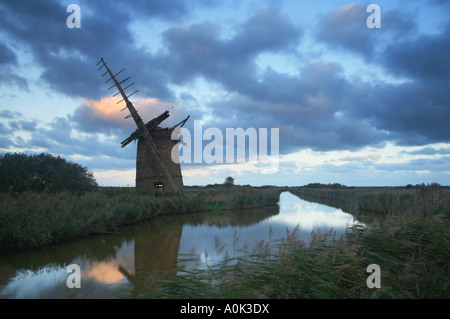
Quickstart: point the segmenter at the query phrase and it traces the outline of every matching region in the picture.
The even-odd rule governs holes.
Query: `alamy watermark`
[[[79,265],[77,264],[70,264],[66,269],[68,274],[69,272],[70,274],[66,280],[66,284],[69,289],[77,288],[81,288],[81,269]]]
[[[229,164],[234,163],[254,163],[260,167],[261,174],[273,174],[278,172],[279,164],[279,128],[270,128],[270,155],[268,152],[269,145],[268,140],[268,128],[262,128],[256,129],[251,127],[245,130],[242,128],[226,128],[225,133],[225,141],[223,132],[218,128],[208,128],[203,132],[202,120],[195,120],[193,134],[186,128],[176,128],[172,133],[171,140],[179,140],[180,135],[184,138],[173,147],[171,155],[172,159],[175,163],[205,163],[210,164],[214,163],[219,164],[225,163]],[[203,141],[211,141],[204,148]],[[225,154],[224,151],[224,141],[225,143]],[[248,145],[246,142],[248,138]]]
[[[379,265],[375,264],[372,264],[367,267],[366,272],[371,273],[368,277],[366,281],[367,287],[371,289],[376,288],[381,288],[381,270]]]
[[[368,17],[366,21],[366,23],[367,27],[371,29],[376,28],[381,28],[381,9],[379,5],[377,4],[371,4],[367,6],[366,11],[366,12],[371,13]]]
[[[71,4],[67,6],[66,12],[71,13],[68,17],[66,21],[66,24],[68,28],[81,28],[81,9],[79,5],[75,4]]]
[[[372,29],[375,28],[381,28],[381,7],[377,4],[369,4],[366,9],[366,13],[372,13],[368,17],[366,21],[367,27]],[[67,7],[66,12],[71,13],[68,17],[66,22],[67,27],[72,29],[75,28],[81,28],[81,9],[79,5],[75,4],[69,4]]]

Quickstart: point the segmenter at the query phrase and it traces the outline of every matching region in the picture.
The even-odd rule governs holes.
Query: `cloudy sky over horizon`
[[[218,128],[225,133],[225,128],[279,128],[280,163],[277,174],[261,174],[259,163],[198,165],[182,164],[185,185],[201,185],[223,182],[227,176],[233,176],[237,184],[294,186],[317,182],[364,186],[387,186],[437,182],[450,185],[450,21],[448,17],[450,1],[355,1],[252,1],[222,0],[170,1],[144,0],[122,1],[0,0],[0,152],[49,152],[86,166],[93,172],[100,185],[134,185],[136,149],[134,142],[122,149],[119,144],[136,129],[134,122],[120,111],[125,105],[114,98],[96,64],[102,56],[114,72],[125,68],[139,92],[130,98],[145,122],[167,110],[171,113],[162,126],[170,127],[191,115],[185,127],[193,131],[194,120],[201,120],[204,128]],[[381,28],[368,28],[366,7],[375,2],[381,9]],[[81,8],[81,28],[67,28],[66,21],[70,14],[66,9],[72,2]]]

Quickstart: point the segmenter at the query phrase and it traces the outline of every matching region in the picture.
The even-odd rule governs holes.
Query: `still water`
[[[61,244],[49,249],[10,254],[0,257],[0,298],[136,298],[139,290],[148,283],[148,279],[157,274],[166,273],[177,268],[201,268],[216,264],[226,257],[237,257],[263,241],[274,245],[295,230],[298,237],[308,242],[312,231],[325,232],[331,228],[337,232],[345,232],[346,227],[358,222],[353,216],[338,209],[305,201],[285,191],[280,197],[279,207],[254,210],[246,210],[215,214],[206,213],[166,216],[162,216],[141,224],[122,228],[117,235],[96,236],[92,238]],[[81,288],[68,289],[67,280],[71,273],[67,271],[67,265],[79,264],[81,272]]]

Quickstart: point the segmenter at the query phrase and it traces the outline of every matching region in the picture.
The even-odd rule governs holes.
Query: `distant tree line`
[[[92,173],[86,168],[76,163],[70,162],[59,156],[44,153],[29,155],[22,153],[5,153],[0,155],[0,192],[9,192],[14,193],[26,191],[42,191],[53,192],[68,191],[81,194],[93,190],[97,187],[97,183]]]
[[[339,183],[328,184],[316,183],[310,183],[301,187],[306,188],[318,188],[339,189],[353,189],[356,187],[351,187],[343,185]],[[447,186],[443,186],[437,183],[433,183],[425,185],[424,183],[420,184],[415,184],[417,185],[408,184],[405,186],[394,186],[391,188],[400,188],[413,189],[434,188],[450,188]]]
[[[434,183],[429,184],[425,184],[425,183],[413,185],[411,184],[407,184],[406,187],[408,189],[415,189],[430,188],[448,188],[448,186],[441,185],[438,183],[432,182]]]
[[[317,183],[310,183],[302,187],[309,188],[322,188],[341,189],[349,189],[354,187],[350,187],[340,184],[341,183],[336,183],[330,184],[332,183],[327,184]]]

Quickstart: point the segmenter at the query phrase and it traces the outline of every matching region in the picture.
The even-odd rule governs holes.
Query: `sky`
[[[240,185],[302,186],[311,183],[339,183],[351,186],[400,186],[433,182],[450,185],[450,21],[448,17],[450,1],[442,0],[418,1],[299,1],[175,0],[171,1],[143,0],[118,1],[0,0],[0,152],[52,153],[87,167],[101,186],[135,186],[136,146],[134,142],[121,149],[121,142],[137,129],[117,97],[95,64],[103,57],[114,73],[126,68],[118,78],[132,77],[134,91],[140,89],[131,99],[145,123],[168,109],[171,116],[160,125],[170,128],[190,115],[185,127],[193,135],[195,121],[201,121],[203,129],[214,128],[225,134],[227,128],[278,129],[279,168],[270,174],[261,172],[261,162],[248,160],[244,163],[181,163],[184,185],[203,185],[221,183],[230,175]],[[367,10],[370,4],[378,4],[379,16]],[[380,22],[379,27],[369,28],[367,20]],[[80,11],[67,8],[70,4],[77,4]],[[209,143],[203,139],[201,147]]]

